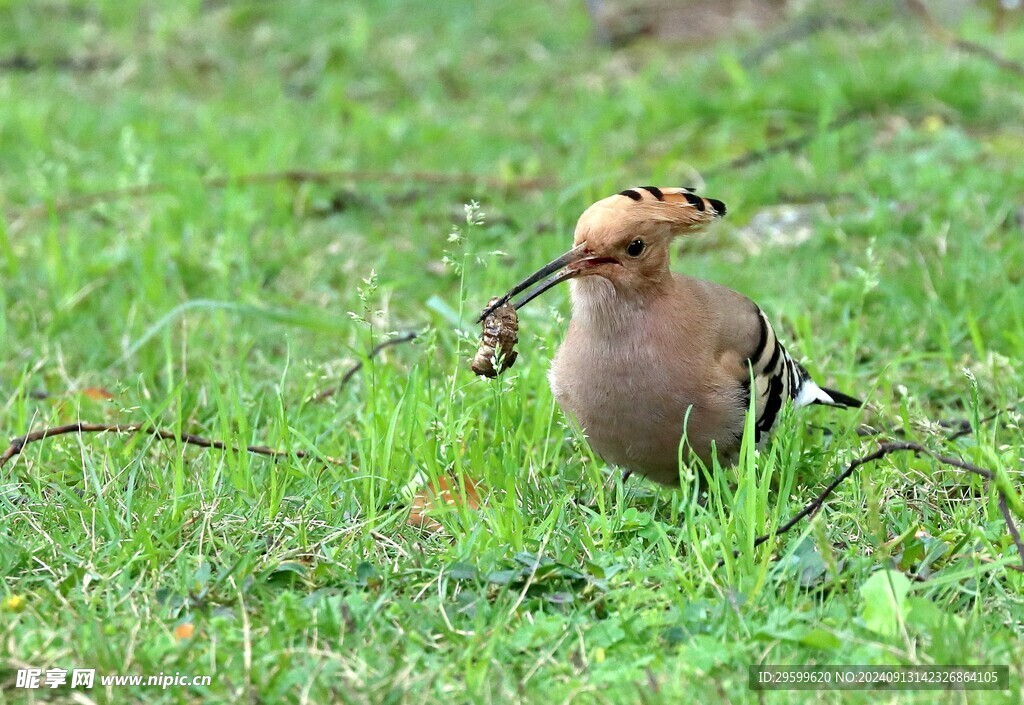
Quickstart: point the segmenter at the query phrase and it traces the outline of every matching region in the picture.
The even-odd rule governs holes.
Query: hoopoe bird
[[[562,281],[571,280],[572,318],[549,371],[550,387],[561,409],[579,424],[592,448],[604,461],[663,484],[679,483],[679,463],[699,459],[709,468],[714,452],[723,466],[736,463],[748,411],[753,400],[756,442],[763,443],[777,425],[784,402],[791,399],[796,407],[819,404],[845,408],[862,406],[862,402],[844,393],[820,387],[782,345],[763,311],[750,299],[724,286],[670,271],[670,245],[674,237],[697,230],[727,213],[721,200],[697,196],[689,188],[634,187],[592,204],[577,221],[573,247],[488,305],[481,318],[525,292],[513,306],[517,309]]]

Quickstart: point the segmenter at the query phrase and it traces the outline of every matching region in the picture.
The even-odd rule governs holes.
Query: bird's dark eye
[[[638,257],[645,250],[645,243],[640,239],[635,239],[626,247],[626,253],[631,257]]]

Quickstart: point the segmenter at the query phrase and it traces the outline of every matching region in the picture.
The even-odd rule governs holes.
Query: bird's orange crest
[[[613,233],[630,232],[651,228],[674,235],[698,228],[726,214],[726,205],[720,200],[698,196],[690,188],[644,186],[631,188],[596,202],[582,214],[577,224],[575,240],[577,244],[599,233]]]

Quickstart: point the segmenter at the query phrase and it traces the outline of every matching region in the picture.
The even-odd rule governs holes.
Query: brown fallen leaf
[[[475,511],[480,505],[480,484],[467,477],[462,478],[461,487],[459,480],[448,474],[442,475],[434,484],[426,482],[421,472],[406,487],[406,491],[413,491],[418,486],[410,501],[410,511],[407,523],[430,533],[442,533],[445,527],[430,515],[438,511],[450,510],[462,506]]]
[[[50,395],[44,398],[53,398],[56,402],[54,406],[54,410],[59,418],[69,420],[77,417],[80,413],[79,405],[83,398],[92,402],[108,402],[114,399],[114,394],[104,388],[98,387],[86,387],[80,389],[67,391],[59,395]],[[78,404],[73,400],[78,399]]]
[[[106,389],[97,387],[86,387],[88,388],[81,389],[79,393],[86,398],[96,401],[104,401],[113,399],[114,395]]]

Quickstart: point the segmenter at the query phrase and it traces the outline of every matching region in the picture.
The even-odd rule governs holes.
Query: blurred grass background
[[[32,446],[0,470],[2,698],[17,701],[13,672],[22,666],[95,667],[102,673],[212,673],[211,688],[139,689],[130,695],[152,703],[223,699],[371,702],[509,701],[654,702],[701,694],[711,702],[747,701],[747,663],[1010,663],[1012,691],[978,697],[1020,700],[1022,585],[1016,554],[991,492],[979,481],[925,459],[895,456],[849,480],[816,520],[751,554],[730,555],[795,511],[871,440],[855,435],[860,421],[1020,475],[1024,338],[1024,96],[1024,28],[986,4],[927,4],[945,30],[1009,59],[1003,66],[939,33],[902,3],[766,3],[753,18],[744,3],[715,3],[719,24],[692,30],[712,10],[698,3],[477,3],[464,7],[421,2],[0,2],[0,428],[11,437],[54,423],[147,421],[179,432],[337,456],[343,466],[204,451],[139,437],[67,437]],[[563,290],[524,310],[520,362],[496,383],[469,373],[475,314],[483,303],[567,247],[576,216],[593,200],[638,183],[693,185],[730,206],[723,225],[679,244],[675,268],[732,286],[759,301],[819,379],[871,399],[862,417],[816,412],[790,416],[772,449],[723,479],[708,504],[636,481],[604,489],[605,470],[555,409],[543,375],[568,314]],[[470,478],[486,490],[482,509],[437,512],[443,536],[407,526],[402,488],[417,476]],[[938,421],[973,421],[1002,409],[1014,409],[952,444],[943,442]],[[309,401],[362,359],[366,366],[328,402]],[[422,335],[369,361],[367,351],[399,330]],[[953,694],[922,693],[904,700],[964,702]],[[117,702],[122,691],[97,689],[88,697]]]

